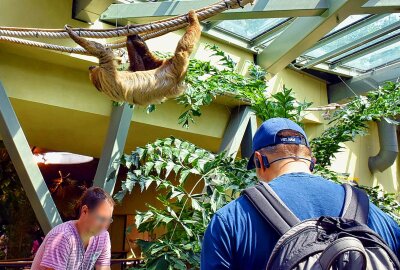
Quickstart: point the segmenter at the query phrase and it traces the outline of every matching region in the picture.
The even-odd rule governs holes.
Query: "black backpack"
[[[271,254],[266,269],[271,270],[300,270],[304,269],[311,270],[345,270],[374,269],[400,270],[400,264],[398,258],[377,233],[373,231],[366,225],[369,211],[369,199],[365,192],[347,184],[343,184],[346,192],[344,209],[342,217],[332,217],[324,216],[317,218],[300,221],[281,200],[268,184],[260,183],[243,191],[243,195],[247,197],[258,211],[274,230],[278,233],[280,237]]]

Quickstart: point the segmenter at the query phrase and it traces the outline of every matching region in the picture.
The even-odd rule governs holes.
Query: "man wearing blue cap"
[[[248,169],[256,168],[257,177],[264,184],[269,185],[297,218],[302,220],[324,216],[340,217],[344,205],[345,193],[343,186],[334,183],[312,173],[315,161],[312,155],[305,132],[300,126],[290,120],[282,118],[273,118],[264,122],[257,131],[253,139],[253,154],[248,163]],[[201,258],[201,270],[218,269],[231,269],[250,270],[265,269],[272,250],[280,237],[262,216],[246,196],[242,196],[220,209],[213,217],[206,231],[203,242]],[[380,235],[398,257],[400,254],[400,229],[395,221],[370,202],[368,216],[368,226]]]

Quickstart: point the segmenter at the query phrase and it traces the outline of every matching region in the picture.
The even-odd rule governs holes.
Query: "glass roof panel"
[[[260,19],[238,20],[229,20],[223,21],[216,26],[216,28],[229,32],[233,34],[238,35],[245,39],[250,40],[271,29],[275,27],[289,19],[290,18],[271,18],[267,19]]]
[[[347,35],[333,40],[327,44],[318,47],[306,53],[305,55],[311,57],[318,57],[328,53],[340,47],[350,44],[354,41],[367,35],[377,31],[383,28],[392,24],[400,21],[400,14],[395,13],[384,17],[365,26],[361,28],[351,32]]]
[[[342,22],[328,33],[326,36],[327,36],[344,28],[361,20],[371,15],[367,14],[364,14],[362,15],[352,15],[348,17]]]
[[[354,53],[355,52],[362,50],[376,44],[385,40],[391,37],[397,36],[400,35],[400,29],[399,29],[381,37],[374,40],[358,47],[347,52],[334,58],[328,60],[327,62],[330,63],[335,61],[339,59],[350,55]],[[397,38],[400,40],[400,37]]]
[[[339,31],[344,28],[365,18],[371,15],[367,14],[365,15],[352,15],[350,16],[326,35],[327,36],[338,31]],[[283,28],[283,29],[276,32],[267,37],[262,45],[264,47],[266,47],[276,38],[287,28],[287,26]]]
[[[354,68],[365,71],[367,71],[386,64],[400,59],[400,41],[395,43],[381,49],[371,52],[371,53],[347,63],[344,65]]]

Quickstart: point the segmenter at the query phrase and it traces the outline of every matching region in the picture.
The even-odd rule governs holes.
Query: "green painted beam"
[[[250,158],[253,153],[252,147],[253,143],[253,138],[256,132],[257,128],[257,118],[256,116],[253,112],[250,116],[250,118],[244,134],[243,137],[241,145],[241,157],[244,158]]]
[[[280,35],[267,47],[258,55],[258,64],[264,68],[270,73],[275,74],[282,70],[306,50],[310,48],[331,30],[361,7],[368,0],[329,0],[330,8],[324,12],[321,16],[299,18],[295,19],[293,23],[289,25],[287,29]]]
[[[208,20],[227,20],[250,19],[270,18],[293,17],[298,17],[319,16],[328,9],[327,0],[271,0],[267,1],[263,0],[258,0],[252,6],[248,5],[243,9],[232,9],[216,15]],[[157,2],[122,4],[112,4],[101,16],[101,20],[115,23],[115,20],[121,21],[123,18],[133,23],[146,23],[157,20],[180,15],[187,13],[189,10],[202,8],[215,3],[217,0],[202,0],[200,1],[179,1]]]
[[[52,228],[62,222],[61,218],[37,164],[34,159],[32,152],[5,90],[0,81],[0,134],[12,161],[22,185],[26,193],[32,207],[39,223],[44,233],[48,233]]]
[[[361,73],[353,69],[341,66],[335,67],[337,68],[332,69],[330,65],[326,63],[321,63],[311,68],[314,70],[320,71],[340,76],[345,78],[349,78],[356,77],[361,75]],[[304,57],[299,57],[294,65],[291,65],[287,68],[291,68],[301,73],[305,71],[302,68],[301,70],[302,64],[305,60],[301,59]]]
[[[211,29],[215,27],[223,21],[218,21],[214,20],[216,21],[209,21],[205,23],[204,22],[204,26],[203,31],[206,31]]]
[[[346,81],[334,84],[328,86],[328,103],[341,103],[355,95],[362,95],[368,92],[368,91],[375,90],[385,82],[388,81],[395,81],[398,79],[400,72],[400,63],[396,63],[373,71],[360,76],[345,80]]]
[[[366,3],[365,3],[357,14],[375,14],[394,13],[399,13],[400,11],[400,4],[399,0],[370,0]]]
[[[73,18],[81,21],[88,22],[92,23],[99,19],[100,15],[113,3],[113,0],[73,0],[73,4],[72,13]]]
[[[120,165],[119,161],[123,153],[133,113],[133,107],[126,103],[121,106],[113,106],[108,131],[105,142],[96,172],[94,180],[94,185],[102,188],[111,195],[113,193]]]
[[[180,15],[186,13],[191,9],[198,9],[215,3],[217,0],[204,0],[200,1],[177,1],[155,2],[141,2],[129,4],[112,4],[102,13],[100,18],[105,21],[115,23],[116,20],[122,24],[129,21],[133,23],[146,23],[157,20]],[[330,0],[299,0],[295,1],[289,0],[259,0],[252,6],[247,6],[243,9],[239,9],[229,10],[213,17],[209,20],[227,20],[248,19],[271,18],[294,17],[301,17],[318,16],[324,13],[328,9]],[[400,12],[400,6],[397,0],[369,0],[363,5],[358,7],[353,14],[376,14]],[[110,0],[103,4],[98,4],[102,1],[96,0],[75,0],[79,5],[75,10],[86,13],[87,15],[76,16],[83,18],[91,14],[96,15],[90,21],[94,18],[98,17],[99,11],[104,10],[104,6],[110,4]],[[86,5],[88,6],[82,9]]]
[[[257,128],[256,116],[249,106],[240,106],[232,109],[231,117],[228,125],[225,131],[219,152],[226,152],[226,155],[229,155],[235,158],[240,147],[243,152],[242,156],[250,157],[252,150],[252,140],[254,135]]]

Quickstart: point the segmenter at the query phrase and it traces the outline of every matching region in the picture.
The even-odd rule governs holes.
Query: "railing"
[[[27,267],[30,267],[32,263],[32,259],[15,259],[13,260],[6,260],[0,261],[0,269],[3,269],[3,267],[9,268],[26,269],[30,269]],[[121,265],[121,269],[125,269],[127,267],[134,267],[139,265],[143,262],[141,258],[135,258],[133,259],[111,259],[111,264],[113,265],[117,264]]]

